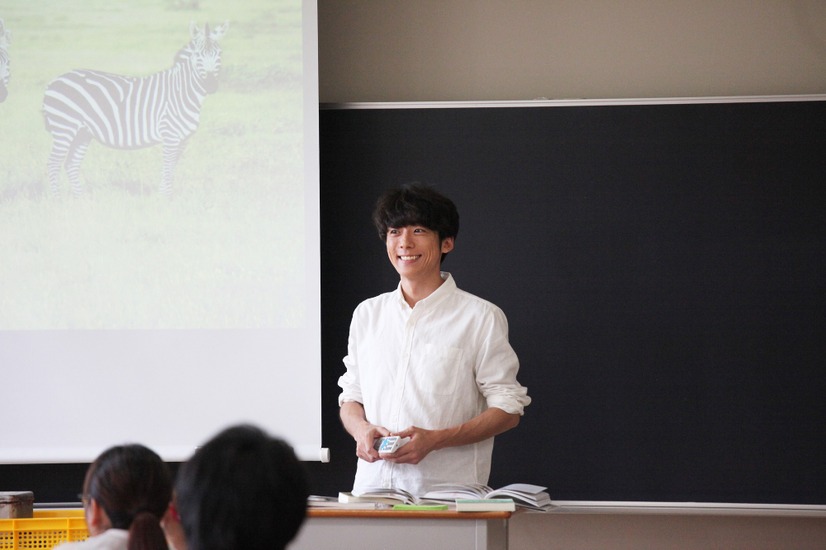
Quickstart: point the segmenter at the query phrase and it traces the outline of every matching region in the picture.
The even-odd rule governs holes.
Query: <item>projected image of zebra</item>
[[[57,77],[46,88],[43,107],[46,129],[52,134],[53,142],[47,165],[49,182],[52,193],[59,193],[61,166],[65,168],[72,191],[76,194],[84,193],[78,171],[92,138],[112,148],[130,149],[143,148],[159,144],[163,145],[163,160],[160,187],[161,194],[171,194],[174,170],[188,139],[198,128],[202,105],[206,95],[216,91],[221,59],[220,40],[227,30],[228,22],[211,29],[208,24],[202,28],[192,23],[190,27],[191,41],[176,54],[172,68],[144,77],[132,77],[90,70],[75,70]]]
[[[5,27],[4,21],[0,17],[0,102],[4,102],[7,97],[8,93],[7,89],[10,77],[9,62],[8,48],[10,44],[10,32]]]

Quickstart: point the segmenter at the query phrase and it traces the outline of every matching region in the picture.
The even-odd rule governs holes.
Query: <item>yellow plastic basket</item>
[[[80,541],[88,538],[88,532],[82,509],[60,510],[35,510],[32,518],[0,519],[0,550],[18,550],[29,549],[48,550],[60,543],[70,541]]]

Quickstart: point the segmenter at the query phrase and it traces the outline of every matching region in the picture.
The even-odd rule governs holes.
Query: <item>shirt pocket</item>
[[[425,344],[422,350],[422,354],[415,370],[416,382],[423,392],[438,395],[451,395],[455,393],[460,374],[460,369],[463,352],[460,348],[447,347]]]

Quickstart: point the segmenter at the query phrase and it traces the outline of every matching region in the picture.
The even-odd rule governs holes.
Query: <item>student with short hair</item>
[[[298,532],[306,516],[308,485],[305,471],[291,447],[282,439],[270,436],[258,427],[250,425],[238,425],[223,430],[198,449],[190,459],[179,468],[175,484],[176,509],[182,526],[187,550],[283,550]],[[175,546],[177,550],[185,550],[179,541]]]

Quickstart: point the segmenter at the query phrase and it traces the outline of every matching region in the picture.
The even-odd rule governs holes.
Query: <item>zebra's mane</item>
[[[192,41],[190,42],[179,49],[173,57],[173,64],[178,64],[178,62],[186,58],[191,57],[187,54],[194,52],[194,45]]]

